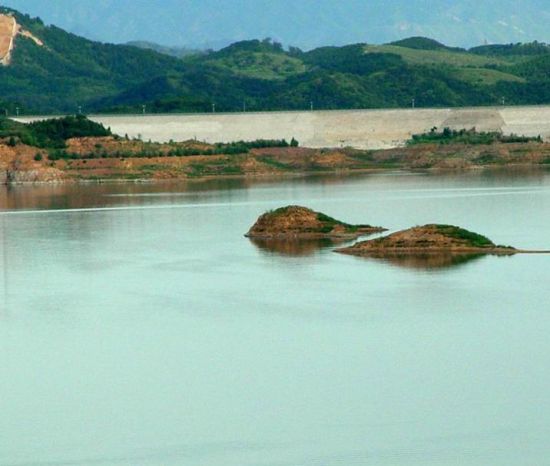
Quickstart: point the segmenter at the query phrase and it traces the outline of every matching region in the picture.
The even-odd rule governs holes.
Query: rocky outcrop
[[[268,212],[262,215],[246,235],[250,238],[271,239],[304,239],[327,238],[356,238],[360,236],[385,231],[384,228],[367,225],[353,225],[342,222],[324,214],[305,207],[297,206],[289,206]]]

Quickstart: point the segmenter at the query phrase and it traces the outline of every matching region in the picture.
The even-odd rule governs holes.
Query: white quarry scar
[[[30,32],[24,29],[19,25],[14,17],[0,14],[0,65],[8,65],[11,63],[12,53],[15,46],[15,42],[17,35],[20,35],[30,39],[36,44],[41,47],[45,44]],[[8,22],[11,22],[11,32],[6,30],[9,26]],[[3,47],[2,44],[8,45]],[[5,41],[9,38],[9,42]]]
[[[17,33],[17,23],[15,19],[16,18],[10,18],[12,22],[12,28],[10,40],[8,48],[4,56],[5,57],[0,58],[0,62],[4,65],[8,65],[10,63],[11,59],[11,54],[14,46],[15,38],[15,37]]]

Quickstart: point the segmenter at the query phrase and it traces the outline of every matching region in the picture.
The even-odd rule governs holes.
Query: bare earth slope
[[[31,39],[37,45],[43,47],[44,43],[30,32],[21,27],[13,16],[4,14],[0,14],[0,65],[6,66],[10,65],[11,61],[12,52],[15,46],[15,42],[18,35]]]
[[[0,15],[0,65],[7,65],[10,63],[14,40],[17,33],[17,24],[15,20],[12,16],[4,15]]]

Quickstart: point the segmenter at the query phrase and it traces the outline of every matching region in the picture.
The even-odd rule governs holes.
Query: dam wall
[[[326,147],[352,147],[360,149],[381,149],[402,146],[412,135],[428,131],[432,128],[470,129],[474,127],[479,131],[499,131],[504,133],[531,136],[541,135],[545,140],[550,140],[550,106],[503,107],[430,109],[311,111],[214,114],[129,115],[89,115],[90,119],[101,123],[110,128],[116,134],[158,142],[179,141],[194,139],[211,143],[242,140],[296,138],[303,147],[319,148]],[[46,117],[27,117],[17,119],[24,122],[42,119]]]

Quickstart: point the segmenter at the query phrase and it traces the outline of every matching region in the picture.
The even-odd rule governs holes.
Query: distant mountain
[[[164,0],[1,0],[5,5],[13,7],[85,37],[106,42],[121,43],[137,40],[146,40],[162,44],[184,46],[191,48],[228,45],[232,42],[263,37],[271,37],[285,44],[308,49],[325,45],[341,45],[360,42],[385,43],[413,36],[427,36],[452,46],[471,47],[485,42],[496,43],[550,41],[550,2],[546,0],[395,0],[374,1],[366,0]]]
[[[90,41],[11,10],[0,8],[0,14],[12,15],[21,26],[8,66],[0,66],[0,110],[28,112],[74,112],[80,111],[142,112],[144,104],[147,112],[207,112],[215,105],[217,111],[304,109],[313,105],[317,109],[409,107],[413,99],[418,107],[481,105],[508,104],[550,104],[550,46],[540,43],[483,46],[468,50],[450,47],[429,38],[414,37],[384,45],[358,44],[340,47],[323,47],[304,52],[297,48],[286,49],[280,44],[271,40],[252,40],[235,43],[219,51],[190,55],[179,58],[134,46],[106,44]],[[0,33],[11,34],[12,28]]]
[[[131,41],[125,44],[126,45],[131,46],[147,50],[152,50],[160,53],[178,58],[181,58],[201,53],[205,53],[203,51],[194,49],[189,49],[185,47],[173,47],[165,46],[151,42],[143,41]]]

